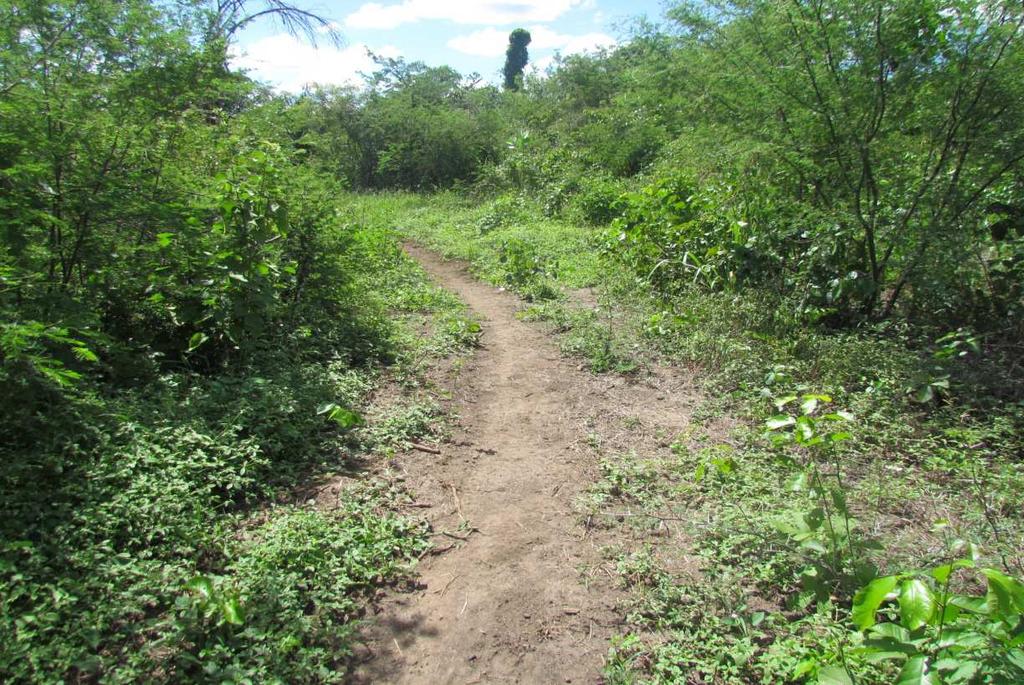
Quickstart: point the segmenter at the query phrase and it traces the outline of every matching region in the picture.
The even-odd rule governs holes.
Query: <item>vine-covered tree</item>
[[[528,52],[527,47],[532,39],[530,34],[527,30],[519,28],[512,31],[509,36],[509,43],[506,53],[506,61],[503,69],[504,79],[504,89],[509,90],[518,90],[521,86],[523,71],[528,61]]]

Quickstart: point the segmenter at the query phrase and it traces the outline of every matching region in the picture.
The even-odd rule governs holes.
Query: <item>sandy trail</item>
[[[437,282],[460,297],[478,316],[483,327],[482,346],[464,365],[439,382],[452,393],[452,408],[460,418],[453,437],[438,456],[416,452],[399,458],[411,491],[432,505],[427,515],[436,531],[469,537],[464,541],[442,535],[436,538],[438,546],[455,545],[449,552],[428,558],[421,564],[418,590],[388,596],[366,634],[367,648],[352,680],[361,683],[596,683],[621,614],[616,610],[621,598],[610,574],[599,573],[601,536],[585,527],[572,510],[573,502],[598,476],[598,456],[588,444],[598,439],[611,448],[663,442],[686,426],[696,397],[688,381],[655,376],[641,382],[616,376],[595,376],[579,368],[579,362],[561,358],[555,340],[540,326],[522,322],[514,316],[521,303],[516,297],[475,280],[460,263],[448,262],[421,247],[407,246],[407,250]]]

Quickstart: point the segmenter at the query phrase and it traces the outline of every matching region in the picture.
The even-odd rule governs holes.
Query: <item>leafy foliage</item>
[[[528,54],[527,47],[532,39],[529,32],[520,28],[512,31],[509,36],[509,43],[506,53],[506,60],[503,68],[504,86],[505,90],[519,90],[522,81],[523,71],[528,61]]]
[[[860,590],[854,599],[852,618],[867,639],[857,653],[871,660],[894,660],[903,663],[896,681],[909,683],[935,680],[951,683],[983,682],[1012,683],[1024,676],[1024,653],[1020,648],[1021,623],[1024,612],[1024,584],[996,569],[984,568],[979,570],[988,585],[985,597],[951,592],[951,586],[958,571],[976,568],[975,560],[969,557],[936,567],[925,573],[907,573],[877,578]],[[894,602],[895,610],[885,609],[887,621],[876,622],[881,605]]]

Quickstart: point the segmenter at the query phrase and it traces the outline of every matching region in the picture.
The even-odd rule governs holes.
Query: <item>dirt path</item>
[[[455,545],[447,553],[428,558],[420,566],[419,589],[388,597],[368,631],[365,661],[356,669],[355,683],[595,683],[620,617],[620,596],[610,573],[599,573],[601,537],[584,526],[573,512],[573,503],[598,477],[598,456],[592,446],[597,440],[607,449],[664,445],[687,424],[695,394],[687,381],[654,376],[641,382],[611,375],[598,377],[580,369],[578,362],[561,358],[555,341],[541,326],[524,323],[514,316],[522,302],[472,278],[461,264],[446,262],[425,249],[410,246],[406,249],[440,284],[457,294],[482,321],[482,346],[461,369],[453,369],[439,384],[452,392],[452,408],[460,417],[452,441],[442,446],[442,455],[411,453],[398,459],[410,489],[431,505],[428,515],[435,531],[468,537],[464,542],[442,534],[436,539],[439,546]]]

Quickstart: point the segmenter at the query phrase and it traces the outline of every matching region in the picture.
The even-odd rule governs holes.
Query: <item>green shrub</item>
[[[585,223],[596,225],[607,225],[620,215],[620,207],[619,200],[623,193],[623,187],[619,182],[603,177],[587,178],[580,182],[579,192],[572,197],[569,203],[569,214]]]

